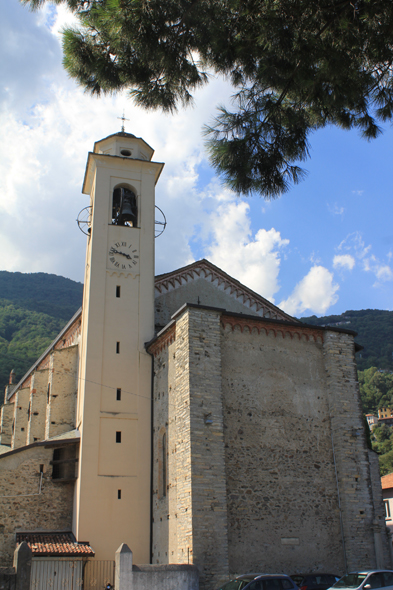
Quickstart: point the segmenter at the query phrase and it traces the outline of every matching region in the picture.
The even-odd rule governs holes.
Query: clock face
[[[108,266],[118,271],[133,272],[137,270],[139,262],[139,255],[138,248],[132,242],[120,241],[116,241],[110,246],[108,254]]]

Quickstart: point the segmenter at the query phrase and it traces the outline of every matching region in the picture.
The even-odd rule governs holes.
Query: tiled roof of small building
[[[16,540],[17,544],[26,541],[34,556],[94,556],[95,554],[93,550],[88,543],[77,543],[74,536],[71,532],[57,533],[44,533],[20,532],[16,534]]]
[[[393,488],[393,473],[391,473],[382,477],[381,476],[381,481],[382,489],[386,489]]]

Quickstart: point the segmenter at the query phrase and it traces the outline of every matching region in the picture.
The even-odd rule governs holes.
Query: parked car
[[[291,579],[296,583],[300,590],[326,590],[335,584],[341,577],[334,574],[322,573],[311,573],[309,574],[295,574],[291,575]]]
[[[216,590],[298,590],[298,588],[288,575],[280,574],[247,574],[245,575],[239,576],[223,585]]]
[[[343,577],[331,587],[338,590],[352,590],[357,589],[366,590],[370,590],[382,588],[393,590],[393,571],[389,570],[364,570],[366,571],[353,572]]]
[[[222,585],[216,590],[242,590],[254,579],[263,574],[257,573],[249,573],[251,574],[246,574],[238,576]]]

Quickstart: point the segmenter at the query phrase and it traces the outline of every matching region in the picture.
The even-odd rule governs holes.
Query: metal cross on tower
[[[129,121],[129,119],[125,118],[124,110],[123,109],[123,113],[122,117],[118,117],[118,119],[122,120],[122,125],[121,132],[125,132],[125,127],[124,123],[125,121]]]

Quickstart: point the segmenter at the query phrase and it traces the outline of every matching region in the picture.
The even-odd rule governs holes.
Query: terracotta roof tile
[[[71,532],[59,533],[47,533],[17,532],[16,539],[17,544],[26,541],[32,551],[32,554],[36,556],[94,556],[95,553],[88,543],[77,543],[74,536]]]
[[[391,473],[382,477],[381,476],[381,481],[382,489],[386,489],[393,488],[393,473]]]

